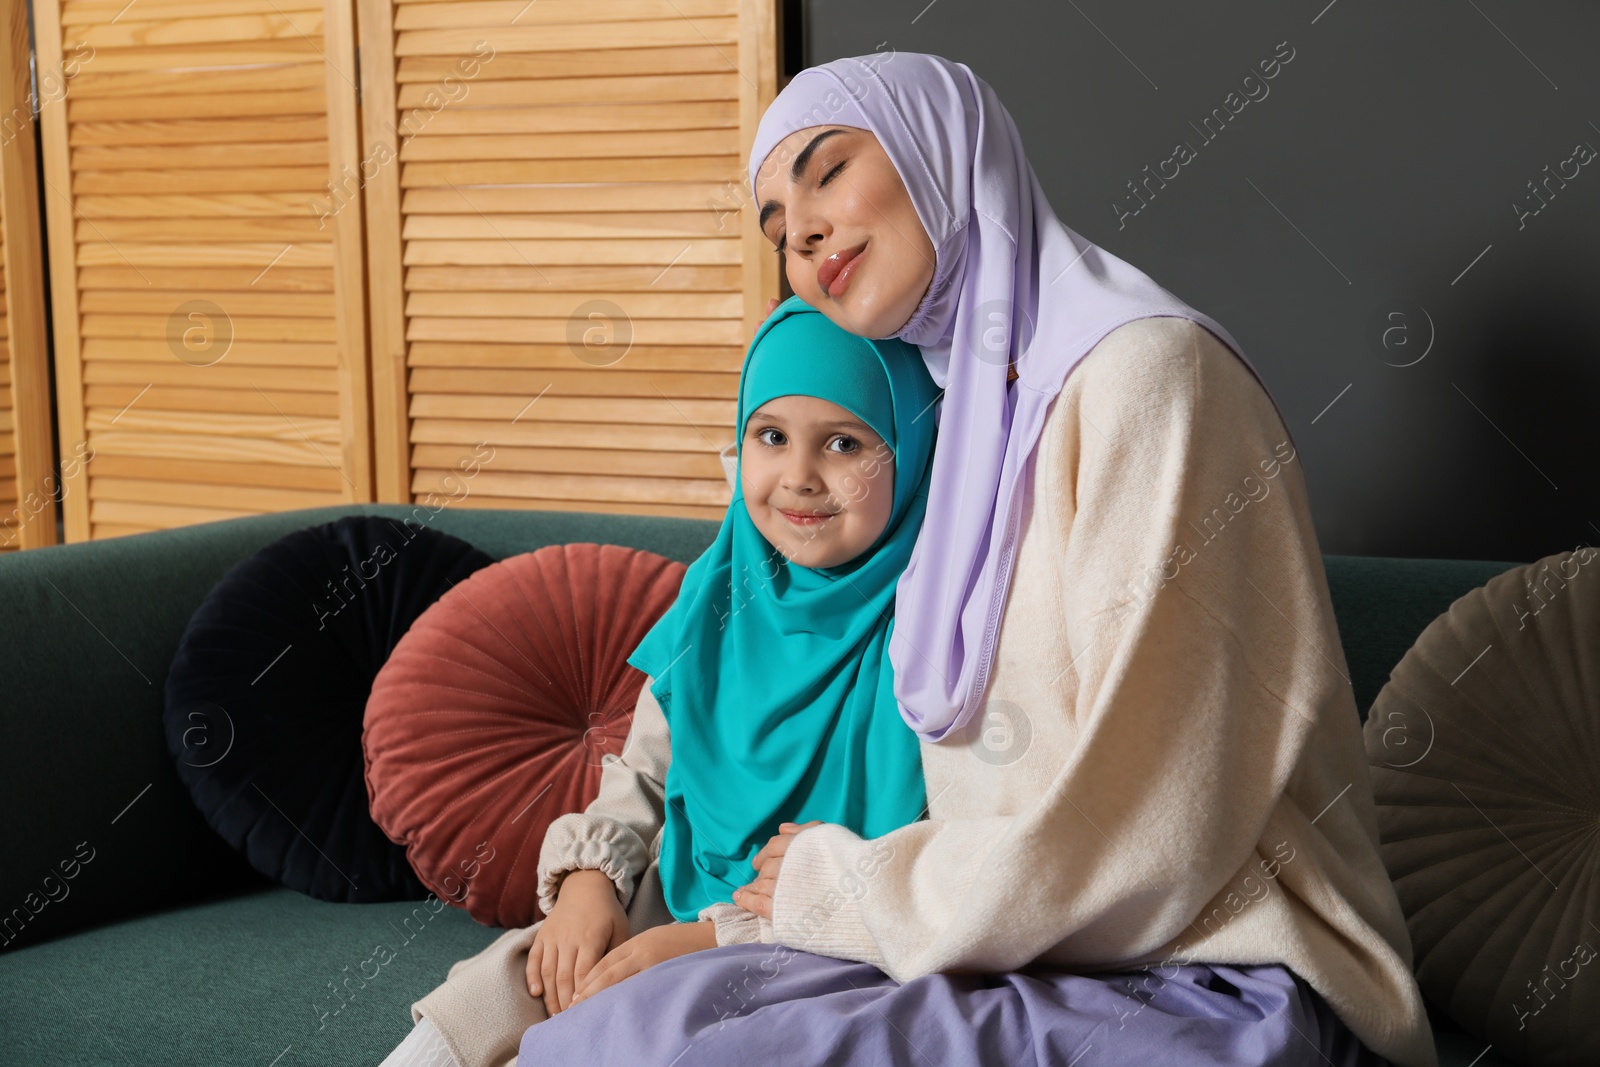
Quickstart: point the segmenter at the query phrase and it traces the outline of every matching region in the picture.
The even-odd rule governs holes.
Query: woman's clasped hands
[[[528,955],[527,976],[530,995],[543,997],[548,1015],[555,1015],[579,1001],[653,965],[683,954],[717,946],[713,922],[671,923],[629,937],[630,925],[610,877],[598,870],[575,870],[563,877],[555,906],[536,934]]]
[[[780,824],[780,832],[769,840],[751,861],[758,875],[753,881],[734,893],[733,902],[745,910],[771,920],[773,912],[773,895],[782,861],[793,836],[805,829],[821,824],[821,820],[813,820],[802,824],[786,823]]]

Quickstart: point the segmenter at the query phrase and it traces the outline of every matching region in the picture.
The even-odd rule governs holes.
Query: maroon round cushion
[[[427,887],[486,924],[509,928],[528,925],[543,916],[536,901],[537,860],[546,829],[560,815],[583,810],[598,795],[602,756],[622,751],[645,676],[625,661],[675,598],[686,567],[649,551],[584,543],[552,546],[491,564],[449,590],[408,629],[375,679],[365,711],[363,742],[371,816],[390,838],[405,847],[410,864]]]

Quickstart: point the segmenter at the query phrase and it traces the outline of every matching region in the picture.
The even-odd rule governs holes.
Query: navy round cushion
[[[206,820],[259,872],[313,897],[333,902],[373,902],[422,898],[428,892],[410,867],[403,847],[390,841],[369,814],[362,745],[363,714],[373,680],[413,621],[454,585],[494,560],[458,538],[416,524],[377,516],[352,516],[292,533],[233,566],[207,596],[188,623],[165,684],[165,732],[177,771]]]

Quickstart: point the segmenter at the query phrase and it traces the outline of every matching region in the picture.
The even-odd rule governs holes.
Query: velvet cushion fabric
[[[1385,861],[1407,917],[1419,983],[1426,997],[1472,1034],[1530,1065],[1600,1064],[1600,1033],[1589,1018],[1600,967],[1600,833],[1600,550],[1586,547],[1511,569],[1459,598],[1420,635],[1374,703],[1365,727]]]
[[[464,541],[416,524],[372,516],[353,516],[291,533],[231,567],[193,614],[172,662],[165,686],[165,738],[178,775],[209,824],[260,872],[319,900],[362,903],[423,897],[426,891],[408,864],[403,850],[388,840],[368,814],[360,738],[365,703],[375,676],[407,628],[446,590],[493,560]]]
[[[392,839],[403,844],[417,873],[432,891],[466,908],[480,922],[511,928],[527,925],[543,916],[536,903],[538,853],[549,823],[564,814],[583,810],[598,795],[602,758],[621,752],[645,676],[625,660],[676,597],[685,566],[645,550],[584,543],[551,546],[490,565],[441,598],[399,643],[374,685],[367,708],[364,740],[371,811]]]

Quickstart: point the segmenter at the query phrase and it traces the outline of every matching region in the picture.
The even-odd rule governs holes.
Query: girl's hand
[[[813,820],[803,824],[786,823],[780,824],[780,833],[772,838],[753,858],[752,863],[759,875],[755,880],[734,893],[733,902],[745,910],[768,919],[772,919],[772,898],[783,857],[793,836],[805,829],[821,824],[821,820]]]
[[[766,315],[770,316],[772,312],[776,309],[780,302],[779,298],[769,298],[768,304],[766,310]]]
[[[656,964],[681,955],[716,947],[715,924],[709,921],[677,922],[645,930],[608,952],[579,984],[572,1000],[576,1003]]]
[[[601,871],[582,869],[569,872],[561,882],[555,907],[542,924],[530,948],[526,972],[531,996],[542,995],[549,1015],[553,1016],[571,1005],[575,990],[607,952],[629,939],[630,926],[611,879]]]

